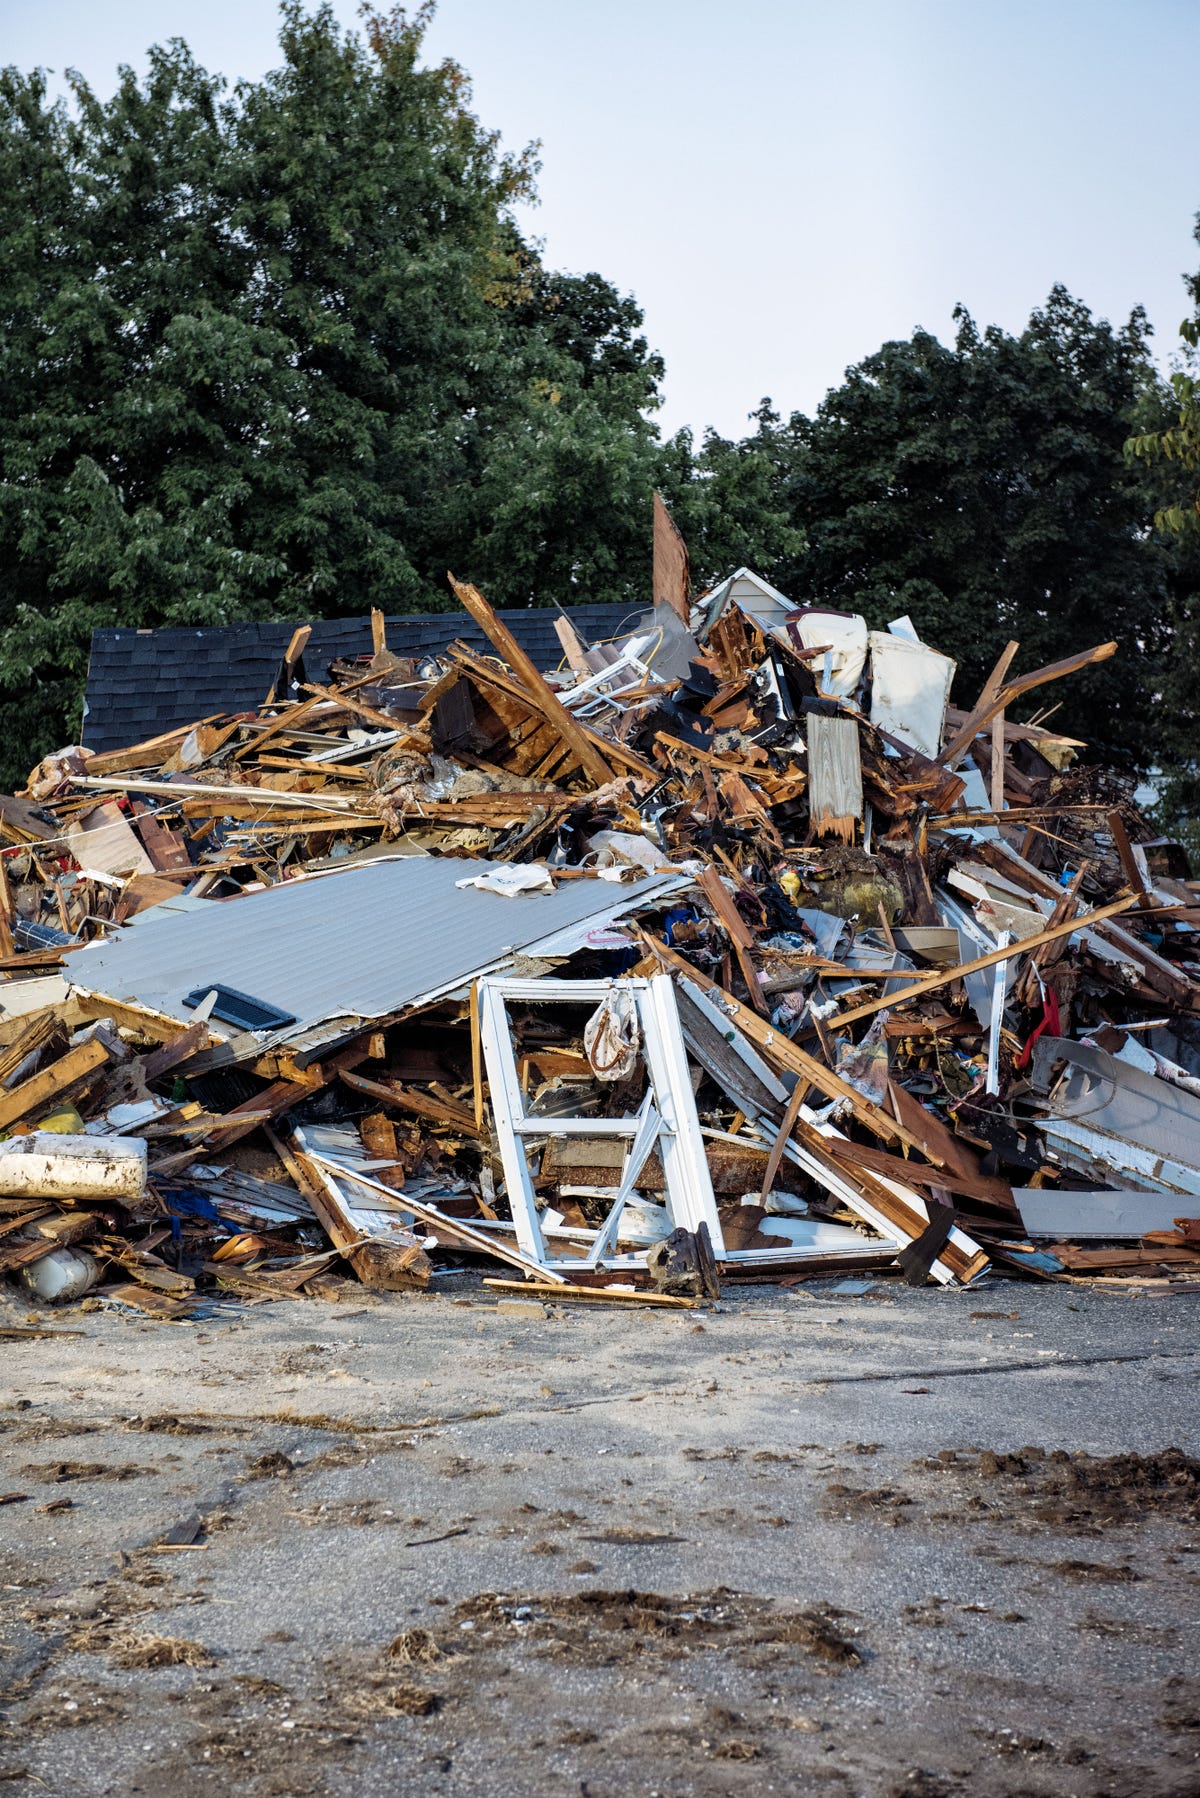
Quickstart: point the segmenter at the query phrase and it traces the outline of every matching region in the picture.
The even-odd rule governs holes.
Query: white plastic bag
[[[629,987],[615,985],[584,1027],[584,1044],[592,1070],[601,1080],[616,1081],[626,1078],[636,1066],[641,1036],[635,1000]]]
[[[484,873],[458,880],[455,884],[457,888],[477,888],[510,897],[531,893],[551,893],[556,889],[547,868],[539,864],[505,864]]]

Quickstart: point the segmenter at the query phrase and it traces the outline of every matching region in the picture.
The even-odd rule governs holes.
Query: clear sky
[[[1200,248],[1190,236],[1200,204],[1200,0],[604,0],[442,0],[427,41],[430,56],[453,55],[473,76],[478,113],[512,147],[542,139],[541,205],[525,219],[554,267],[598,270],[640,299],[650,339],[668,362],[663,425],[742,435],[747,412],[768,393],[781,410],[811,410],[848,365],[919,324],[946,338],[959,300],[982,322],[1017,330],[1057,279],[1114,322],[1142,302],[1156,328],[1159,357],[1168,359],[1187,305],[1180,274],[1200,267]],[[276,60],[275,0],[0,0],[0,62],[79,69],[100,92],[111,91],[119,61],[142,67],[148,44],[182,35],[203,63],[232,77],[259,75]],[[338,17],[354,22],[355,0],[334,0]]]

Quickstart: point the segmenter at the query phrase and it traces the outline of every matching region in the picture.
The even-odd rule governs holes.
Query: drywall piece
[[[940,754],[947,701],[956,665],[953,660],[928,647],[885,632],[869,633],[872,687],[870,721],[932,760]]]
[[[815,668],[822,693],[827,697],[854,698],[861,680],[868,652],[868,628],[863,616],[808,610],[790,629],[806,650],[828,647],[831,651],[824,666]]]
[[[1150,1231],[1172,1230],[1179,1216],[1200,1217],[1200,1202],[1187,1200],[1179,1194],[1132,1190],[1068,1191],[1049,1189],[1014,1189],[1013,1195],[1025,1230],[1031,1237],[1050,1240],[1094,1238],[1105,1240],[1139,1240]]]
[[[14,979],[0,985],[0,1018],[13,1018],[26,1015],[49,1006],[62,1007],[66,1005],[68,996],[68,984],[62,975],[54,974]]]
[[[909,616],[905,613],[900,618],[890,621],[887,627],[888,633],[913,644],[920,645],[921,641],[918,633]]]

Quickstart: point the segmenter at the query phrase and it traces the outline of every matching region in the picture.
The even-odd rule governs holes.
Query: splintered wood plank
[[[72,995],[83,1017],[109,1021],[118,1027],[128,1029],[149,1039],[164,1043],[171,1042],[192,1027],[187,1023],[129,1002],[120,1001],[76,987]]]
[[[12,926],[15,921],[15,910],[5,860],[0,856],[0,957],[10,957],[16,952],[12,932]]]
[[[858,724],[852,717],[828,717],[814,712],[807,719],[809,806],[812,829],[817,836],[834,836],[847,843],[854,842],[856,826],[863,815],[863,786]]]
[[[165,826],[150,809],[141,802],[133,801],[132,806],[135,819],[135,829],[150,860],[157,872],[191,872],[192,865],[183,835]]]
[[[1005,715],[1002,709],[992,721],[991,731],[990,796],[993,810],[998,813],[1005,809],[1005,738],[1004,731]]]
[[[622,1303],[662,1308],[695,1309],[698,1301],[692,1298],[603,1285],[585,1287],[573,1284],[564,1285],[533,1281],[509,1281],[485,1276],[483,1283],[484,1287],[508,1294],[545,1299],[555,1302],[566,1300],[599,1303]]]
[[[1120,810],[1114,809],[1108,813],[1108,824],[1128,883],[1137,896],[1139,908],[1154,908],[1154,898],[1148,890],[1135,856]]]
[[[325,696],[321,695],[292,705],[278,715],[268,726],[266,730],[255,736],[235,752],[234,759],[239,762],[258,754],[266,743],[296,728],[312,715],[322,704]]]
[[[462,1132],[473,1136],[479,1133],[473,1112],[448,1100],[439,1099],[403,1086],[397,1082],[374,1080],[344,1069],[341,1075],[343,1083],[355,1090],[434,1122],[446,1124]]]
[[[1109,905],[1083,914],[952,968],[935,973],[883,997],[851,1009],[829,1020],[830,1029],[839,1030],[886,1007],[893,1007],[985,968],[991,967],[1112,917],[1132,907],[1137,902],[1132,894]]]
[[[537,708],[531,695],[511,676],[479,656],[467,645],[459,641],[449,646],[447,654],[454,663],[469,674],[477,687],[485,692],[488,703],[495,703],[493,694],[507,695],[519,702],[527,712]],[[580,734],[608,764],[617,763],[635,775],[655,781],[661,778],[661,768],[655,767],[617,740],[604,737],[576,721]]]
[[[865,1204],[883,1217],[890,1228],[911,1243],[917,1241],[929,1227],[934,1208],[927,1205],[928,1217],[918,1207],[918,1196],[910,1191],[905,1197],[897,1193],[879,1177],[860,1166],[853,1166],[832,1152],[830,1138],[801,1118],[795,1125],[795,1138],[811,1156],[856,1190]],[[988,1255],[962,1231],[963,1241],[947,1240],[939,1249],[936,1257],[960,1282],[967,1283],[988,1266]]]
[[[584,771],[598,784],[605,785],[613,779],[613,770],[593,741],[553,692],[533,662],[479,591],[472,584],[457,581],[452,574],[447,577],[459,601],[480,626],[527,690],[538,711],[554,725],[563,741],[571,746]]]
[[[798,1079],[789,1099],[775,1139],[770,1150],[760,1189],[760,1203],[764,1205],[773,1187],[787,1142],[791,1135],[798,1117],[800,1108],[811,1087],[806,1080]]]
[[[389,1241],[386,1235],[365,1238],[347,1215],[335,1186],[296,1144],[289,1141],[266,1125],[265,1132],[276,1154],[295,1184],[308,1201],[320,1225],[336,1248],[346,1252],[350,1266],[364,1285],[379,1290],[400,1290],[428,1286],[429,1260],[419,1246]]]
[[[653,597],[655,606],[668,606],[686,626],[689,621],[689,559],[685,542],[660,494],[656,491],[653,496],[653,550],[652,563]]]
[[[144,767],[160,767],[185,740],[191,732],[216,722],[224,714],[216,714],[197,723],[175,728],[168,732],[124,749],[95,755],[88,758],[88,772],[98,776],[113,775]]]
[[[142,1073],[147,1082],[160,1078],[193,1055],[202,1051],[208,1046],[209,1036],[207,1024],[202,1019],[189,1025],[171,1040],[144,1058],[142,1065]]]
[[[927,1188],[933,1186],[1009,1211],[1015,1211],[1012,1189],[1007,1182],[997,1177],[969,1174],[949,1165],[936,1168],[843,1138],[825,1140],[828,1151],[837,1159],[908,1184]]]
[[[0,1081],[6,1080],[19,1066],[26,1056],[45,1045],[62,1026],[56,1007],[48,1006],[31,1013],[21,1021],[17,1034],[0,1052]]]
[[[763,994],[760,976],[751,958],[750,951],[754,944],[754,938],[741,916],[715,868],[707,866],[696,876],[696,881],[732,944],[753,1005],[761,1015],[769,1016],[770,1008]]]
[[[110,1061],[109,1049],[100,1041],[92,1040],[76,1046],[46,1069],[0,1095],[0,1128],[4,1128],[41,1109]]]
[[[461,1219],[449,1216],[434,1206],[425,1204],[406,1191],[398,1207],[435,1227],[440,1239],[451,1239],[491,1257],[518,1267],[523,1273],[554,1282],[556,1286],[567,1283],[553,1268],[540,1264],[487,1233],[475,1229]],[[375,1177],[350,1168],[313,1150],[307,1159],[336,1178],[381,1195],[393,1209],[397,1207],[397,1195],[382,1185]]]
[[[554,628],[569,667],[582,678],[588,678],[592,671],[587,660],[583,646],[573,626],[568,618],[560,615],[554,619]]]
[[[1004,682],[989,693],[990,681],[985,688],[985,695],[944,752],[942,760],[952,768],[969,747],[975,735],[999,713],[1027,691],[1107,659],[1116,653],[1117,642],[1109,641],[1010,681]]]

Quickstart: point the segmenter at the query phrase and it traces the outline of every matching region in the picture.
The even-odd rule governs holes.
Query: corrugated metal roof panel
[[[598,924],[681,886],[680,875],[656,875],[622,888],[589,879],[562,883],[554,893],[509,898],[454,883],[500,864],[407,856],[291,882],[198,909],[144,915],[136,928],[81,950],[72,958],[72,983],[118,1001],[130,1001],[187,1021],[192,1015],[181,1003],[186,994],[207,983],[222,983],[293,1014],[296,1022],[267,1040],[289,1041],[331,1018],[378,1018],[456,988],[475,975],[502,965],[513,954],[593,918]]]

